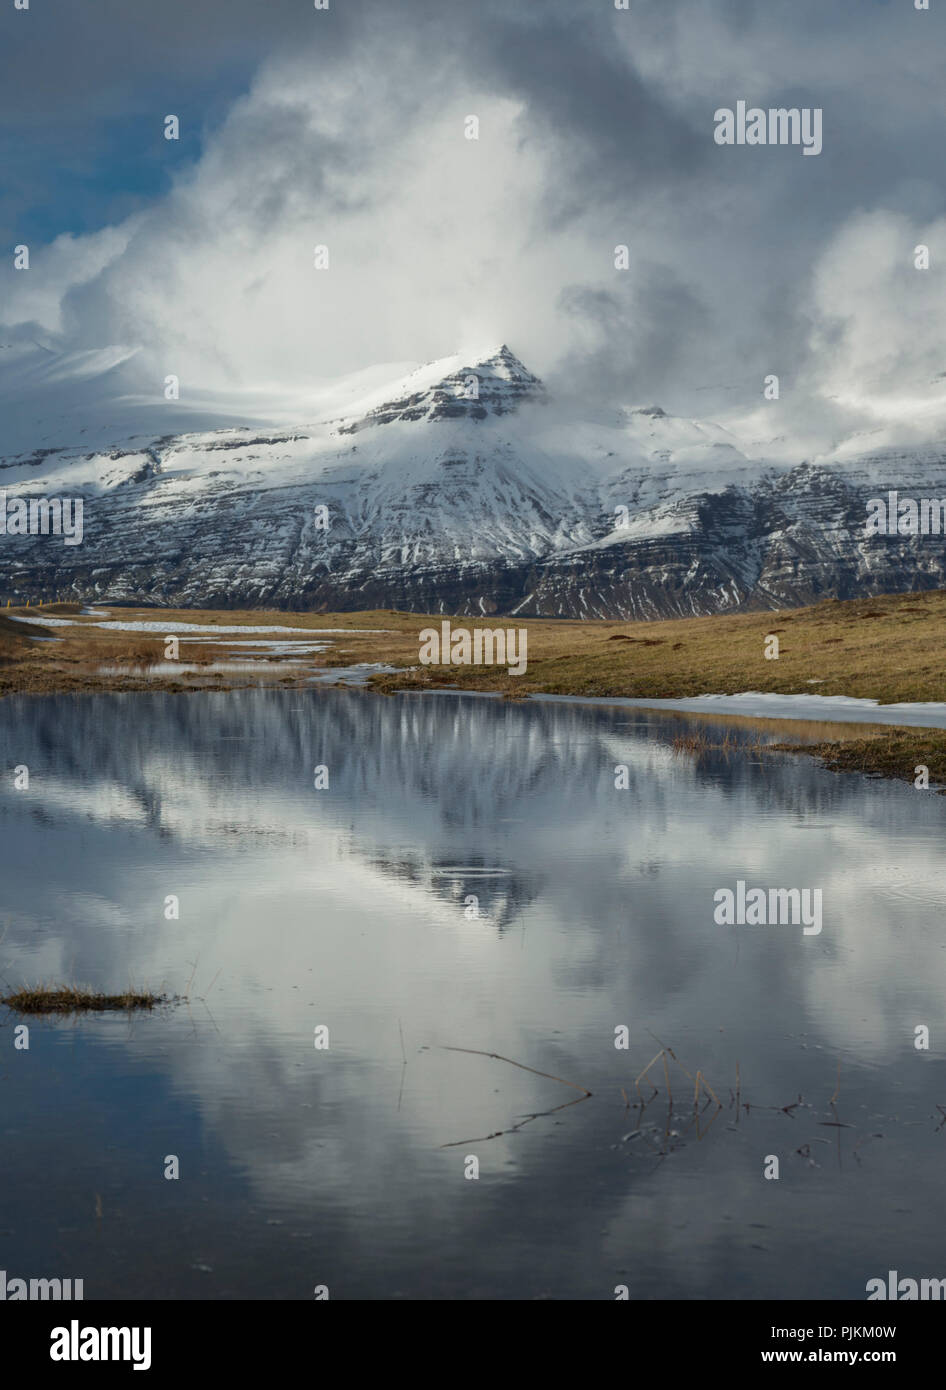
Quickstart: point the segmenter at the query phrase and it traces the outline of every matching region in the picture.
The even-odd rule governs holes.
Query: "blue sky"
[[[247,89],[254,71],[269,52],[312,35],[308,12],[291,0],[269,0],[264,6],[249,0],[207,0],[196,5],[175,0],[157,5],[127,4],[117,0],[31,0],[29,11],[14,11],[11,0],[0,12],[0,222],[4,240],[50,240],[62,232],[88,232],[117,221],[168,190],[174,168],[199,156],[204,132],[218,123],[234,100]],[[176,144],[163,140],[161,118],[169,111],[182,116],[181,140]],[[324,34],[337,25],[337,15],[319,15]]]

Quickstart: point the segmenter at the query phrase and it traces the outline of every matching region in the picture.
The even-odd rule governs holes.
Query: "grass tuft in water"
[[[0,998],[0,1003],[18,1012],[32,1014],[69,1014],[83,1012],[150,1010],[157,1005],[169,1002],[167,996],[146,992],[129,991],[119,994],[105,994],[73,985],[52,987],[24,987]]]

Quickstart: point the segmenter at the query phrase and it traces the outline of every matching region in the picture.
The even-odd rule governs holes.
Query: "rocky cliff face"
[[[728,432],[712,424],[671,418],[657,407],[617,412],[608,420],[585,421],[550,399],[541,384],[505,345],[494,352],[427,365],[342,415],[305,428],[126,434],[109,447],[46,444],[0,457],[0,489],[10,498],[83,498],[82,545],[66,546],[58,535],[0,535],[0,597],[14,599],[64,597],[218,607],[260,606],[346,610],[380,607],[465,614],[624,618],[707,613],[747,606],[775,608],[835,597],[946,586],[946,537],[866,536],[867,499],[897,487],[905,495],[946,497],[946,445],[916,450],[889,449],[786,465],[748,457]]]

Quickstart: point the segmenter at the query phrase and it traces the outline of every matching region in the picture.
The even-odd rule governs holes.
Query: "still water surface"
[[[334,1298],[611,1298],[620,1284],[635,1298],[863,1298],[869,1277],[946,1277],[946,1129],[946,928],[945,799],[903,786],[825,772],[808,758],[758,752],[753,730],[730,731],[747,746],[694,754],[673,746],[684,731],[724,737],[721,721],[608,706],[503,702],[466,696],[252,691],[218,694],[13,698],[0,707],[2,878],[0,971],[7,981],[79,981],[110,992],[134,984],[190,998],[152,1016],[30,1020],[30,1050],[14,1049],[15,1015],[0,1007],[0,1268],[20,1277],[83,1277],[86,1297],[310,1299],[319,1284]],[[824,931],[805,937],[800,926],[718,927],[713,893],[741,879],[753,886],[823,889]],[[711,1087],[694,1119],[692,1081],[671,1062],[671,1106],[660,1061],[642,1114],[633,1081],[664,1044]],[[592,1091],[592,1096],[508,1063],[447,1048],[489,1051]],[[14,791],[12,768],[29,766],[30,789]],[[930,1051],[914,1048],[916,1026],[931,1028]],[[762,1177],[768,1155],[781,1161],[778,1181]],[[180,898],[180,920],[164,918],[169,894]],[[315,766],[328,767],[329,788],[314,789]],[[174,1154],[182,1176],[165,1180],[165,1157]],[[616,766],[627,765],[628,790],[615,789]],[[329,1028],[329,1048],[313,1046],[318,1025]]]

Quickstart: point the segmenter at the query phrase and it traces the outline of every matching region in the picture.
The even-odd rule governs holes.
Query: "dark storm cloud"
[[[576,319],[597,344],[568,354],[550,383],[561,393],[570,390],[584,397],[646,402],[658,397],[673,406],[673,382],[685,375],[693,343],[703,340],[709,326],[706,307],[692,288],[657,264],[644,264],[640,291],[635,296],[581,286],[566,287],[559,300],[563,313]]]
[[[522,24],[509,17],[475,29],[473,53],[499,92],[512,92],[527,102],[529,138],[554,142],[560,151],[562,180],[554,195],[557,212],[582,210],[602,194],[610,200],[628,178],[634,178],[637,192],[666,179],[685,177],[704,164],[710,153],[704,132],[695,129],[668,106],[660,92],[642,79],[613,41],[613,15],[590,22],[569,5],[559,14],[544,16],[540,23]]]
[[[142,88],[149,93],[164,81],[192,80],[199,87],[213,88],[229,68],[250,72],[268,52],[310,42],[326,53],[341,53],[361,5],[343,5],[319,15],[299,0],[163,0],[159,3],[128,4],[123,0],[80,0],[76,3],[41,4],[35,0],[27,13],[5,5],[0,23],[4,56],[0,89],[0,114],[29,128],[48,123],[58,127],[63,114],[77,121],[114,114],[117,106],[137,106]]]

